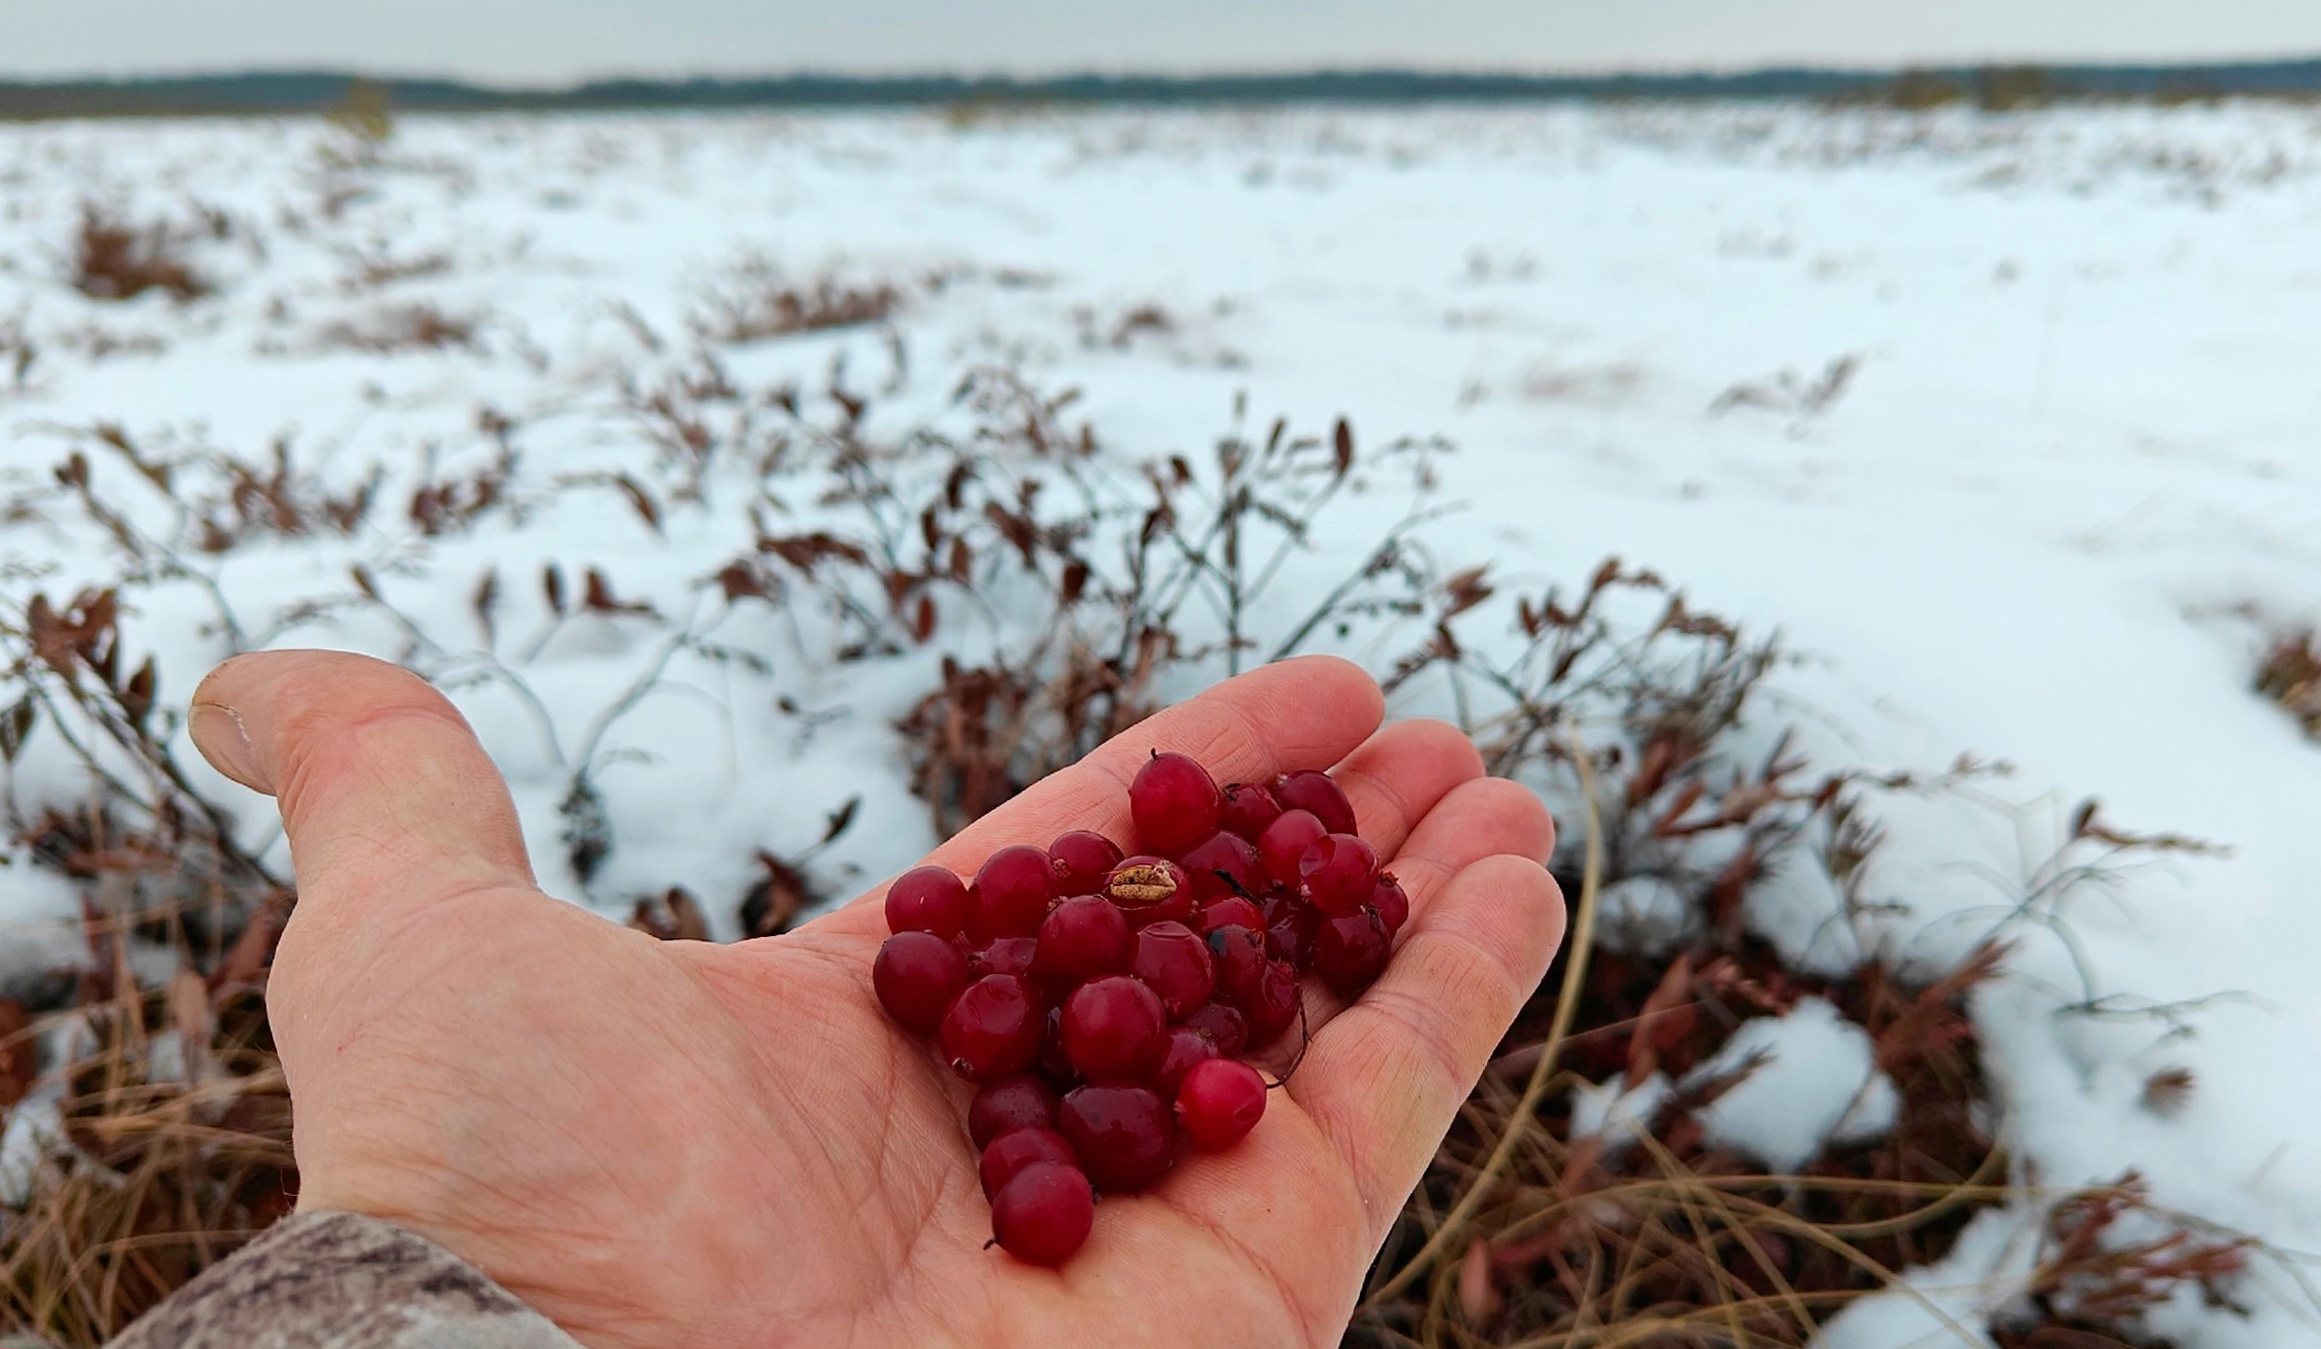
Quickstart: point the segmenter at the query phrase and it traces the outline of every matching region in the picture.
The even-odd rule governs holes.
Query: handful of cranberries
[[[1308,771],[1220,789],[1202,765],[1179,753],[1155,753],[1129,785],[1130,812],[1146,854],[1131,856],[1096,832],[1067,832],[1045,849],[1012,845],[989,856],[970,884],[940,867],[920,867],[895,880],[884,901],[890,931],[873,964],[873,988],[890,1017],[913,1034],[934,1037],[944,1062],[978,1088],[967,1117],[998,1245],[1032,1264],[1059,1265],[1086,1241],[1096,1192],[1131,1193],[1149,1187],[1174,1165],[1178,1131],[1203,1151],[1236,1144],[1264,1114],[1266,1082],[1237,1056],[1275,1042],[1300,1016],[1299,978],[1310,970],[1338,995],[1352,997],[1381,974],[1409,906],[1403,890],[1358,835],[1349,799],[1324,772]]]

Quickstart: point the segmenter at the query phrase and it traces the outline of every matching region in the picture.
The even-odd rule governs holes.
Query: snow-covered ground
[[[442,675],[480,670],[471,596],[487,567],[505,579],[497,645],[539,704],[486,677],[457,692],[512,778],[552,890],[583,891],[559,866],[557,803],[585,743],[615,757],[601,784],[628,832],[586,892],[610,911],[673,882],[730,897],[754,880],[753,847],[796,853],[851,795],[863,811],[822,865],[868,881],[932,841],[923,808],[905,791],[888,725],[926,685],[926,661],[865,670],[779,655],[770,675],[706,663],[594,733],[667,638],[617,617],[546,626],[538,569],[601,566],[617,591],[741,646],[783,651],[770,620],[705,617],[698,582],[751,543],[742,513],[671,511],[656,533],[615,489],[546,496],[553,478],[637,464],[649,442],[609,389],[681,368],[684,322],[753,255],[791,274],[903,284],[900,367],[880,332],[785,338],[720,351],[739,383],[819,386],[841,350],[851,383],[932,415],[965,367],[999,362],[1084,396],[1073,410],[1125,454],[1206,447],[1246,391],[1252,416],[1319,430],[1344,413],[1367,440],[1444,434],[1443,495],[1463,506],[1425,536],[1446,569],[1485,560],[1511,586],[1581,578],[1607,553],[1660,569],[1705,608],[1784,635],[1811,659],[1777,683],[1823,763],[1935,769],[1970,751],[2016,765],[1989,797],[1895,798],[1872,887],[1918,908],[1895,942],[1953,954],[2039,875],[2085,794],[2123,826],[2213,839],[2234,853],[2141,867],[2069,902],[2079,952],[2034,937],[1981,1003],[2022,1179],[2063,1187],[2143,1170],[2160,1204],[2321,1252],[2321,889],[2313,882],[2321,752],[2248,689],[2261,631],[2321,608],[2321,114],[2282,107],[1928,116],[1790,109],[1621,109],[1050,114],[960,123],[934,115],[408,119],[375,163],[312,123],[27,126],[0,130],[0,467],[26,488],[104,421],[146,446],[213,444],[261,464],[276,438],[341,486],[385,465],[387,505],[352,539],[264,543],[196,563],[253,629],[294,601],[351,594],[355,561],[430,640],[416,658]],[[64,281],[83,203],[184,218],[195,200],[245,223],[191,251],[219,291],[195,303],[89,301]],[[489,462],[481,406],[509,416],[539,507],[525,526],[426,540],[400,512],[416,474]],[[141,591],[129,638],[158,655],[163,700],[180,699],[225,648],[200,585]],[[119,572],[82,530],[0,523],[0,552],[57,574],[0,579],[14,603]],[[2165,1327],[2202,1346],[2321,1344],[2316,1314],[2274,1279],[2247,1320],[2180,1306]],[[419,303],[475,325],[472,345],[376,354],[344,341]],[[1944,1342],[1919,1304],[1892,1297],[1855,1309],[1826,1339],[1854,1349]],[[1922,1286],[1945,1291],[2020,1265],[2021,1246],[1991,1217]],[[1299,578],[1330,575],[1404,504],[1379,481]],[[281,639],[404,653],[410,633],[352,611]],[[32,741],[16,789],[29,802],[79,789],[61,754]],[[0,871],[0,912],[69,917],[70,898]],[[1850,1095],[1863,1084],[1862,1048],[1818,1023],[1791,1041],[1828,1044]],[[2144,1108],[2146,1078],[2175,1067],[2194,1074],[2181,1111]],[[2134,1011],[2217,996],[2181,1023]],[[133,498],[129,469],[97,449],[91,463]],[[8,330],[39,350],[11,383]]]

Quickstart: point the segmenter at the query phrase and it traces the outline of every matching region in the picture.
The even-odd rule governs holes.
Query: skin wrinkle
[[[888,1252],[903,1263],[924,1237],[932,1219],[942,1211],[942,1201],[951,1184],[949,1177],[939,1177],[927,1202],[921,1208],[921,1221],[908,1232],[898,1232]],[[893,1113],[904,1068],[903,1059],[912,1052],[902,1041],[893,1040],[886,1043],[887,1072],[875,1075],[882,1086],[886,1113]],[[873,1188],[881,1177],[892,1177],[888,1164],[897,1140],[893,1134],[882,1132],[873,1165],[860,1173],[861,1184]],[[768,1037],[752,1037],[754,1043],[766,1045],[766,1051],[757,1056],[760,1076],[789,1097],[791,1093],[787,1075],[778,1071],[778,1062],[770,1057],[776,1047]],[[875,1188],[848,1195],[858,1211],[875,1197]],[[817,1140],[825,1159],[843,1173],[838,1158],[818,1135]],[[854,973],[854,967],[834,957],[829,961],[832,972]],[[704,978],[723,979],[722,973],[705,970]],[[856,1301],[856,1306],[867,1304],[868,1295]],[[903,1225],[898,1213],[895,1226]]]
[[[1326,1344],[1335,1338],[1315,1328],[1332,1318],[1304,1304],[1284,1279],[1269,1253],[1251,1247],[1243,1237],[1200,1213],[1180,1208],[1177,1212],[1195,1227],[1208,1233],[1239,1256],[1243,1264],[1263,1274],[1270,1290],[1291,1322],[1299,1328],[1301,1342],[1308,1345]]]

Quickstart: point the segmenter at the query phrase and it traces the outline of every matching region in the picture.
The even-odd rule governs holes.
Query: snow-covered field
[[[1127,460],[1211,443],[1244,393],[1257,428],[1278,414],[1317,434],[1343,413],[1367,442],[1440,434],[1443,517],[1423,534],[1444,571],[1486,561],[1507,588],[1584,577],[1607,553],[1659,569],[1706,609],[1782,634],[1806,659],[1775,682],[1818,761],[1874,769],[1939,768],[1969,751],[2016,767],[1973,793],[1891,799],[1873,886],[1917,911],[1880,929],[1900,949],[1954,956],[2041,875],[2085,795],[2125,828],[2197,835],[2233,852],[2137,866],[2067,899],[2072,944],[2031,930],[2007,980],[1980,994],[2020,1181],[2067,1187],[2142,1170],[2160,1202],[2300,1250],[2321,1251],[2320,750],[2249,690],[2262,633],[2321,616],[2321,114],[2282,107],[1984,115],[1643,107],[1595,110],[1052,113],[961,123],[933,115],[407,119],[379,152],[307,122],[0,128],[0,489],[36,493],[75,447],[153,536],[189,529],[92,430],[110,422],[147,453],[217,446],[264,468],[275,444],[342,492],[382,467],[381,508],[351,537],[281,539],[183,560],[198,574],[134,591],[131,661],[153,652],[166,704],[228,650],[220,602],[254,642],[292,605],[355,596],[354,563],[396,608],[332,608],[274,638],[401,655],[449,682],[513,781],[549,887],[614,912],[671,884],[735,898],[758,876],[754,847],[797,854],[851,796],[861,813],[817,865],[867,884],[933,840],[889,730],[929,682],[932,657],[838,664],[763,613],[727,612],[699,583],[752,544],[747,514],[656,498],[650,524],[611,474],[646,476],[654,427],[638,396],[692,364],[687,322],[750,281],[750,263],[903,292],[890,325],[716,346],[737,386],[825,388],[834,356],[895,424],[941,412],[962,371],[997,364],[1083,396],[1070,410]],[[196,201],[233,223],[186,251],[217,289],[209,298],[98,303],[68,282],[83,205],[191,221]],[[0,522],[8,607],[120,575],[120,561],[61,511]],[[484,407],[504,419],[526,517],[428,538],[403,509],[417,481],[467,475],[499,452]],[[2321,1321],[2288,1282],[2265,1274],[2246,1319],[2179,1302],[2160,1327],[2201,1346],[2321,1344]],[[1408,504],[1381,475],[1287,572],[1282,610],[1300,609]],[[78,909],[64,886],[16,866],[0,874],[0,969],[37,961]],[[1967,1320],[2023,1255],[2020,1228],[1993,1214],[1922,1285]],[[576,761],[591,761],[623,836],[586,886],[562,867],[558,808]],[[1854,1349],[1946,1342],[1922,1304],[1892,1296],[1854,1309],[1824,1340]],[[619,600],[650,602],[671,626],[600,613],[552,623],[537,576],[600,566]],[[86,794],[60,744],[34,736],[13,779],[24,805]],[[770,658],[767,672],[680,651],[650,696],[621,705],[681,628]],[[472,331],[465,342],[374,351],[422,307]],[[1800,1025],[1792,1044],[1818,1046],[1860,1087],[1862,1054],[1827,1024]],[[2180,1111],[2146,1108],[2146,1080],[2169,1068],[2193,1074]],[[764,448],[770,413],[734,435],[748,399],[720,404],[718,436]],[[488,569],[504,595],[487,638],[471,600]],[[770,507],[803,531],[819,509],[810,491]],[[711,500],[756,490],[747,473],[705,484]],[[1010,640],[1004,600],[979,640]]]

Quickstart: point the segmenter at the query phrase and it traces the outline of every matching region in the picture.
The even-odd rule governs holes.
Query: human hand
[[[927,859],[966,874],[996,848],[1087,828],[1126,838],[1125,783],[1151,748],[1183,750],[1228,781],[1333,766],[1371,840],[1408,890],[1413,913],[1388,972],[1348,1008],[1308,1000],[1320,1017],[1301,1065],[1242,1144],[1176,1170],[1146,1194],[1100,1205],[1092,1238],[1061,1271],[1029,1267],[984,1246],[990,1222],[962,1122],[969,1089],[884,1018],[868,976],[885,929],[879,889],[787,935],[731,945],[657,941],[539,891],[504,784],[455,709],[414,675],[362,656],[289,651],[240,657],[217,668],[194,694],[192,734],[207,758],[236,781],[279,798],[300,896],[281,938],[267,992],[271,1022],[293,1100],[301,1211],[357,1211],[398,1223],[461,1255],[594,1349],[661,1346],[1104,1344],[1335,1345],[1380,1242],[1562,935],[1562,904],[1543,867],[1553,826],[1530,792],[1486,776],[1467,738],[1437,722],[1384,728],[1378,687],[1351,664],[1317,657],[1267,666],[1156,716],[992,813]]]

